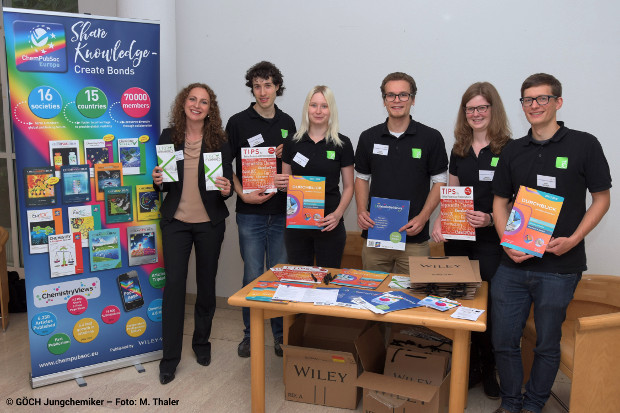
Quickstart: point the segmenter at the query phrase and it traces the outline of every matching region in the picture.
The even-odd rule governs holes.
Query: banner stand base
[[[85,381],[83,377],[76,377],[75,380],[79,387],[83,387],[87,386],[87,382]]]
[[[162,359],[163,353],[162,349],[157,351],[151,352],[124,358],[74,369],[43,376],[33,377],[30,373],[29,377],[31,388],[36,388],[65,381],[75,380],[81,388],[80,379],[86,385],[84,377],[121,368],[135,366],[139,372],[138,365],[144,371],[143,363]]]
[[[134,366],[136,369],[138,373],[144,373],[146,371],[144,367],[143,367],[141,363],[135,363]]]

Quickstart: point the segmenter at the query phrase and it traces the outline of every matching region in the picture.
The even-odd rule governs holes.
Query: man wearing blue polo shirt
[[[521,101],[523,110],[531,128],[526,136],[510,143],[503,150],[493,180],[494,203],[493,208],[496,229],[501,237],[506,226],[513,201],[520,185],[561,196],[564,200],[553,235],[541,259],[517,250],[504,247],[505,254],[491,284],[493,334],[492,338],[500,381],[502,403],[495,413],[540,413],[548,399],[560,362],[561,327],[566,315],[566,311],[583,271],[587,270],[584,238],[601,220],[609,208],[611,181],[610,170],[601,146],[595,137],[587,133],[569,129],[556,119],[556,114],[563,104],[561,83],[554,77],[543,72],[527,77],[521,88]],[[520,340],[532,303],[537,335],[535,355],[530,377],[522,394],[523,369],[521,359]],[[591,193],[592,204],[586,209],[586,190]]]

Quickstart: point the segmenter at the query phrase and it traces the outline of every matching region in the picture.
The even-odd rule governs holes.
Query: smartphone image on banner
[[[130,311],[141,307],[144,303],[143,295],[141,289],[138,275],[136,271],[132,270],[117,277],[117,281],[121,298],[125,311]]]

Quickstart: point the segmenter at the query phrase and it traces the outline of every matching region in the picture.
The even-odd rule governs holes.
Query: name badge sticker
[[[479,181],[484,182],[489,182],[493,180],[494,175],[494,171],[492,170],[479,170]]]
[[[549,176],[537,175],[537,185],[541,187],[555,189],[556,187],[556,178],[551,176]]]
[[[180,151],[175,151],[175,155],[176,161],[179,161],[184,160],[184,151],[182,150],[178,150]]]
[[[374,144],[373,149],[373,154],[381,155],[386,156],[388,155],[389,147],[388,145],[376,144]]]
[[[302,153],[297,152],[293,159],[293,161],[300,165],[300,166],[305,167],[309,160],[310,159],[301,154]]]
[[[248,144],[251,146],[249,147],[254,147],[264,142],[264,140],[261,134],[259,134],[255,136],[248,139]]]

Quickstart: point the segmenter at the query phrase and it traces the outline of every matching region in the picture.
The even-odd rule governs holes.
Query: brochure
[[[105,200],[105,208],[106,224],[126,222],[134,221],[133,220],[132,189],[130,186],[122,186],[118,187],[108,187],[104,188]]]
[[[323,280],[329,273],[327,269],[319,267],[305,266],[299,266],[285,265],[281,267],[275,267],[270,269],[278,279],[280,281],[282,281],[312,283],[321,283]]]
[[[156,231],[156,227],[155,223],[150,225],[134,226],[127,227],[127,234],[128,256],[129,266],[134,266],[146,264],[150,264],[158,262]]]
[[[277,281],[258,281],[255,287],[250,291],[246,297],[247,300],[269,302],[274,302],[285,303],[282,301],[274,301],[273,297],[277,289],[282,283]],[[312,288],[312,286],[307,284],[299,283],[287,283],[286,285],[298,287],[308,288]]]
[[[120,231],[117,227],[112,229],[107,229],[91,231],[89,239],[89,250],[91,271],[98,271],[116,268],[121,268],[121,254]]]
[[[48,236],[49,255],[50,267],[50,274],[51,278],[69,275],[79,274],[83,273],[82,243],[81,238],[81,233],[77,232],[75,233],[68,233]]]
[[[63,233],[64,231],[62,219],[62,208],[55,208],[53,209],[31,210],[27,210],[27,217],[29,237],[30,254],[44,253],[48,252],[48,236]]]
[[[324,217],[325,197],[325,177],[301,176],[290,175],[288,184],[286,214],[287,212],[286,225],[287,228],[307,229],[321,229],[317,221]]]
[[[94,168],[95,170],[95,182],[96,200],[101,201],[105,200],[104,189],[108,187],[119,187],[123,185],[122,165],[119,163],[107,163],[103,164],[95,164]]]
[[[342,269],[331,282],[331,284],[355,287],[369,289],[376,289],[385,279],[389,274],[385,272],[375,271],[368,271],[353,269]]]
[[[49,147],[50,165],[54,167],[55,175],[60,178],[60,168],[64,165],[76,165],[80,164],[79,147],[79,140],[58,140],[58,141],[49,141]]]
[[[398,232],[398,230],[407,224],[409,211],[410,202],[405,200],[397,200],[384,198],[372,197],[370,207],[370,217],[375,223],[374,227],[368,230],[367,246],[371,247],[398,250],[404,251],[406,246],[406,231]]]
[[[55,176],[54,169],[52,166],[46,166],[42,167],[28,167],[23,169],[25,196],[25,203],[27,207],[46,206],[55,205],[57,200],[55,186],[58,180]]]
[[[382,292],[368,291],[344,287],[338,292],[338,303],[351,304],[356,308],[367,308],[374,312],[386,313],[420,306],[418,299],[405,293],[399,291],[391,292]],[[365,302],[371,305],[374,309],[368,308]],[[360,297],[364,302],[361,302],[359,299]]]
[[[69,229],[71,233],[80,233],[81,237],[82,247],[88,247],[89,233],[92,231],[101,229],[100,205],[86,205],[84,206],[68,207]]]
[[[213,152],[209,153],[204,153],[203,156],[204,165],[204,169],[206,188],[207,191],[218,191],[220,190],[216,185],[215,181],[217,177],[223,176],[222,161],[222,156],[221,152]]]
[[[526,187],[521,185],[515,200],[500,245],[527,253],[538,257],[542,257],[551,238],[564,200],[563,197]]]
[[[410,288],[411,285],[410,276],[394,275],[393,275],[388,286],[389,288],[394,289],[405,289]]]
[[[443,297],[430,295],[419,301],[419,304],[436,310],[442,311],[446,311],[456,307],[460,306],[459,302]]]
[[[137,221],[145,221],[157,219],[161,218],[160,209],[161,203],[160,194],[154,190],[152,183],[147,185],[136,185],[137,213]]]
[[[453,186],[442,186],[440,194],[440,209],[441,233],[445,239],[466,240],[476,241],[475,228],[467,221],[466,216],[467,211],[474,212],[473,191],[473,187]]]
[[[263,188],[265,193],[276,192],[277,188],[275,187],[274,178],[277,173],[276,151],[276,147],[253,147],[251,148],[241,148],[242,172],[242,179],[243,193],[249,193]]]
[[[138,175],[146,173],[146,162],[145,147],[144,143],[140,142],[138,138],[132,138],[128,139],[117,139],[118,159],[119,163],[121,163],[123,167],[122,171],[124,175]]]
[[[173,144],[167,144],[163,145],[156,145],[157,158],[158,166],[162,168],[163,182],[176,182],[179,180],[178,175],[176,154],[175,149]]]
[[[107,141],[103,139],[88,139],[83,141],[84,149],[85,163],[90,167],[90,177],[94,177],[94,165],[96,164],[113,162],[113,141],[111,140]]]
[[[61,166],[61,183],[63,203],[67,204],[84,203],[91,201],[91,190],[89,169],[88,165],[72,165],[68,166]]]

